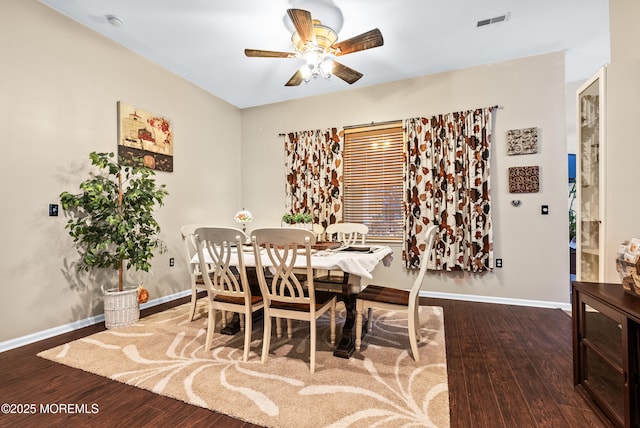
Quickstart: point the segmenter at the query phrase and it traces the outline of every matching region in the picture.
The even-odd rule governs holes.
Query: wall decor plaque
[[[538,153],[538,137],[537,128],[533,127],[534,128],[526,128],[514,130],[508,130],[506,135],[507,147],[507,155],[517,155]]]
[[[539,166],[526,166],[524,167],[512,167],[508,169],[509,193],[537,193],[539,190]]]

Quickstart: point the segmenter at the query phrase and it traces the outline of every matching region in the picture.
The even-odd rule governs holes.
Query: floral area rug
[[[262,341],[262,320],[255,323],[248,362],[242,362],[243,334],[221,335],[217,325],[212,348],[208,353],[204,351],[206,332],[206,302],[200,302],[198,309],[201,317],[188,322],[188,304],[143,318],[135,325],[101,332],[42,352],[38,356],[60,363],[260,425],[271,427],[332,427],[411,426],[448,427],[450,419],[442,308],[438,307],[420,307],[422,340],[419,344],[420,362],[416,363],[410,355],[406,315],[375,310],[373,331],[364,337],[361,351],[346,359],[334,357],[329,341],[329,315],[319,318],[315,374],[309,372],[309,323],[294,321],[293,339],[272,337],[269,357],[264,365],[260,360]],[[337,329],[339,334],[344,314],[337,315]]]

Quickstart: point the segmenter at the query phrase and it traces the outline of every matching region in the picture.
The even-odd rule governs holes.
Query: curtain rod
[[[372,126],[383,126],[388,125],[395,124],[399,122],[401,123],[403,121],[400,119],[396,120],[394,120],[381,122],[377,122],[371,121],[373,122],[363,124],[355,125],[348,125],[343,127],[343,129],[347,130],[349,129],[365,127]],[[491,106],[491,108],[498,109],[502,109],[505,107],[497,105],[493,105],[495,106]],[[280,134],[283,135],[285,134]]]
[[[353,125],[348,125],[343,127],[344,130],[373,126],[383,126],[387,125],[396,124],[399,122],[402,123],[402,120],[390,120],[392,121],[377,122],[371,121],[373,122],[363,124]],[[494,105],[490,108],[499,109],[504,109],[504,107],[499,105]],[[279,133],[278,136],[283,137],[287,135],[284,133]]]
[[[400,120],[394,120],[381,122],[377,122],[371,121],[373,122],[363,124],[355,125],[348,125],[343,127],[343,129],[347,130],[348,129],[358,128],[372,126],[381,126],[402,123],[402,120],[398,119]]]

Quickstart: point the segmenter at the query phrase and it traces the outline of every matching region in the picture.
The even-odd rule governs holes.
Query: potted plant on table
[[[151,266],[150,262],[156,250],[166,252],[166,246],[158,237],[161,228],[153,216],[155,206],[162,206],[164,197],[168,194],[164,185],[157,186],[154,178],[155,172],[143,166],[142,161],[136,158],[132,166],[120,165],[113,160],[115,154],[92,152],[89,156],[92,164],[101,170],[95,174],[80,184],[80,193],[61,192],[60,196],[63,209],[70,217],[65,227],[73,239],[80,256],[78,271],[89,271],[95,268],[108,268],[118,271],[118,287],[103,288],[105,303],[105,323],[107,328],[118,327],[136,322],[139,318],[139,298],[144,301],[146,291],[124,286],[125,267],[148,272]]]
[[[300,227],[306,227],[310,228],[313,218],[311,214],[304,213],[300,213],[292,214],[288,213],[283,215],[282,222],[291,226]]]

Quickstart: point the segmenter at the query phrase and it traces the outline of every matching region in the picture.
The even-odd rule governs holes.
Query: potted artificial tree
[[[153,216],[154,207],[163,205],[163,199],[168,193],[163,185],[158,186],[154,178],[155,172],[143,166],[142,159],[134,159],[134,166],[120,165],[113,160],[115,154],[92,152],[89,156],[92,164],[101,170],[80,184],[80,193],[73,194],[65,191],[60,194],[62,207],[70,218],[65,227],[73,238],[80,256],[78,271],[89,271],[95,268],[108,268],[118,272],[118,286],[103,287],[105,307],[105,323],[107,328],[118,327],[137,322],[139,315],[138,287],[126,287],[125,282],[125,267],[148,272],[155,251],[166,252],[166,246],[158,237],[161,228]]]

